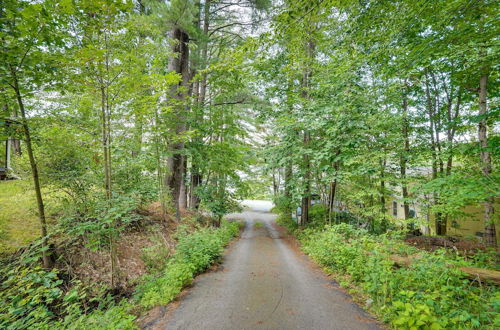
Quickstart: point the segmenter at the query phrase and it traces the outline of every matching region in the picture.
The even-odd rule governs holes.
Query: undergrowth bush
[[[190,283],[195,275],[205,270],[222,256],[224,246],[239,233],[239,222],[223,222],[220,228],[200,228],[193,232],[179,232],[176,251],[160,274],[149,274],[143,278],[132,300],[123,299],[119,301],[105,290],[98,296],[88,297],[89,288],[77,282],[70,284],[71,290],[56,270],[47,271],[35,265],[39,257],[39,250],[34,250],[21,257],[17,261],[0,264],[0,329],[136,329],[135,316],[130,312],[138,305],[145,308],[168,303],[176,297],[183,287]]]
[[[189,234],[181,236],[176,247],[176,251],[165,268],[163,275],[158,277],[146,276],[142,284],[138,286],[135,297],[144,308],[149,308],[154,306],[167,304],[175,298],[182,288],[191,283],[195,275],[205,270],[222,256],[224,246],[228,244],[232,238],[239,233],[239,223],[223,221],[220,228],[203,228]]]
[[[296,221],[293,220],[291,216],[283,214],[279,214],[277,218],[276,217],[276,222],[280,225],[286,228],[289,233],[294,233],[298,228],[299,227]]]
[[[47,271],[37,266],[29,266],[25,264],[10,268],[4,266],[0,268],[0,278],[3,282],[0,286],[0,329],[96,329],[130,329],[135,327],[133,321],[135,317],[128,314],[127,303],[124,301],[117,305],[111,295],[104,293],[97,297],[86,297],[87,288],[78,284],[68,291],[64,291],[63,282],[56,270]]]
[[[500,294],[496,288],[464,278],[458,266],[476,266],[460,257],[455,258],[443,251],[429,252],[421,251],[387,235],[372,236],[365,230],[356,228],[347,224],[340,224],[317,229],[306,229],[298,235],[304,251],[324,267],[327,271],[344,275],[348,282],[356,285],[365,295],[369,296],[368,303],[373,311],[396,328],[413,329],[491,329],[500,327]],[[409,267],[393,268],[394,262],[389,258],[391,254],[405,256],[418,254]]]

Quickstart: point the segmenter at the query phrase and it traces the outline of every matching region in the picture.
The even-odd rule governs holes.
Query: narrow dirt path
[[[379,329],[377,323],[372,319],[332,282],[322,272],[312,268],[307,258],[294,251],[281,237],[274,224],[275,215],[269,213],[270,203],[253,201],[246,204],[251,207],[247,211],[230,217],[245,220],[245,228],[240,239],[231,247],[219,269],[198,277],[193,286],[176,307],[170,306],[166,309],[173,309],[158,321],[149,323],[149,328],[160,329],[340,329]]]

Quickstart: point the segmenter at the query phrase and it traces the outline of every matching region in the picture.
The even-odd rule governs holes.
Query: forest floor
[[[246,202],[249,209],[241,213],[229,215],[228,218],[243,220],[246,225],[240,239],[230,247],[221,265],[213,271],[198,277],[191,288],[185,291],[180,299],[166,308],[158,308],[152,311],[142,321],[142,327],[150,329],[327,329],[377,329],[381,326],[368,314],[353,302],[351,297],[340,288],[337,283],[330,279],[298,249],[295,241],[275,224],[275,215],[270,214],[271,202]]]

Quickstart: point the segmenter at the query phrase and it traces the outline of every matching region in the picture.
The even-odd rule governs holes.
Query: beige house
[[[467,215],[448,219],[447,226],[447,235],[469,238],[478,237],[482,237],[484,230],[484,209],[481,204],[464,207],[463,211]],[[410,217],[415,218],[423,234],[435,234],[434,215],[430,212],[426,206],[415,203],[409,203],[410,213]],[[404,204],[400,198],[390,197],[386,205],[387,214],[391,216],[397,223],[404,224]],[[497,240],[500,240],[500,228],[497,228]],[[496,213],[496,224],[500,224],[499,217]],[[496,210],[500,210],[500,205],[496,205]]]

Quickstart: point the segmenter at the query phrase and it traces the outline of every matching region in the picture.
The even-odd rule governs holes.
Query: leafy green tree
[[[0,73],[2,89],[11,88],[16,100],[24,133],[24,140],[30,163],[38,208],[38,215],[40,219],[43,252],[42,256],[44,268],[50,268],[52,263],[48,249],[47,237],[48,233],[44,202],[41,190],[38,167],[34,153],[30,125],[30,108],[27,101],[33,98],[41,88],[52,85],[57,81],[56,70],[58,66],[57,57],[64,48],[64,39],[68,36],[65,32],[66,16],[74,11],[70,1],[52,1],[48,0],[35,2],[9,0],[3,2],[0,14],[1,26],[0,36],[2,43]]]

